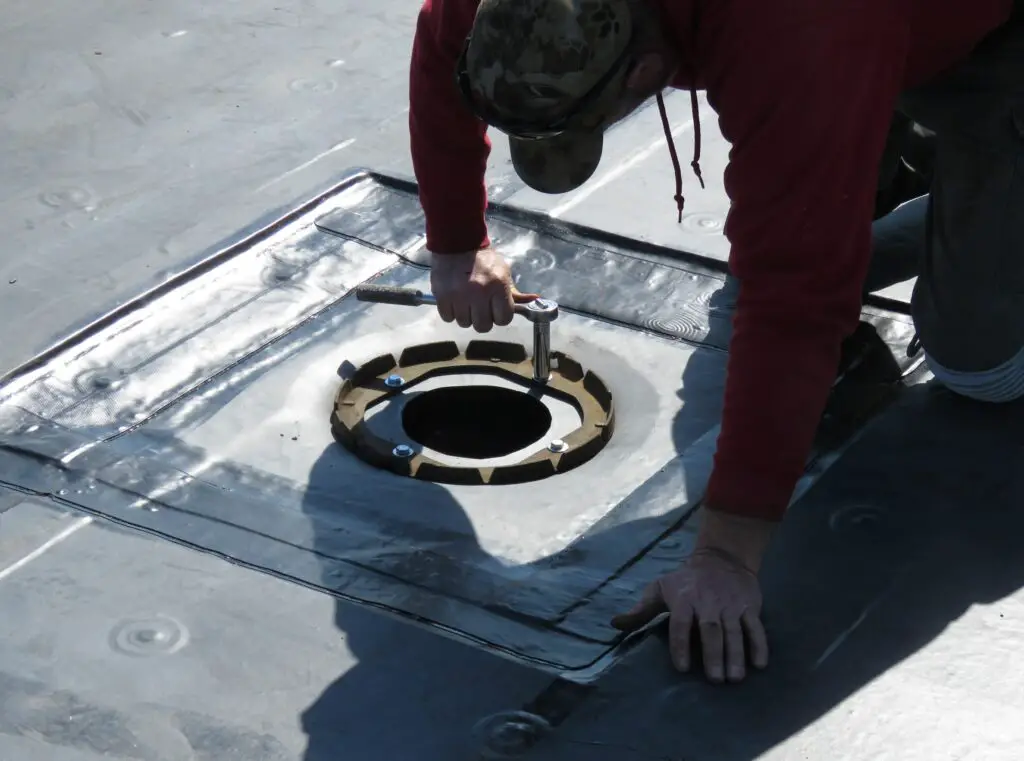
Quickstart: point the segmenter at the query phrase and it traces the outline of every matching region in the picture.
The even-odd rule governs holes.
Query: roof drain
[[[588,462],[604,448],[614,430],[614,404],[609,388],[597,375],[561,352],[551,353],[551,374],[547,383],[536,383],[527,350],[522,344],[475,339],[462,351],[453,340],[407,347],[396,361],[392,353],[373,358],[351,373],[337,394],[331,425],[336,440],[365,462],[407,477],[447,484],[488,485],[524,483],[558,475]]]

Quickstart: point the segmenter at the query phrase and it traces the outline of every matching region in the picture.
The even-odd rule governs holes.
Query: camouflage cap
[[[603,151],[603,134],[599,132],[566,132],[557,136],[538,140],[524,140],[509,136],[510,156],[517,175],[532,189],[548,194],[560,194],[569,192],[579,187],[589,180],[599,166]]]
[[[487,122],[509,135],[512,160],[518,174],[530,186],[545,193],[562,193],[582,185],[598,167],[603,147],[602,125],[615,100],[614,75],[620,71],[633,34],[629,0],[481,0],[465,53],[464,68],[466,83],[472,100],[481,106]]]

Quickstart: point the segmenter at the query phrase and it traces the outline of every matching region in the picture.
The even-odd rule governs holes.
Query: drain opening
[[[423,446],[449,456],[476,459],[487,459],[507,456],[541,440],[550,429],[552,422],[551,412],[541,400],[524,392],[495,386],[455,386],[426,391],[407,402],[402,413],[402,424],[409,437]]]
[[[465,485],[506,485],[536,481],[578,468],[601,452],[613,434],[615,414],[611,391],[600,377],[560,351],[552,353],[552,373],[547,383],[537,386],[526,348],[522,344],[471,340],[463,351],[451,340],[406,347],[397,360],[394,354],[383,354],[347,371],[330,419],[335,440],[366,463],[411,478],[438,483]],[[489,461],[515,458],[519,461],[494,464]],[[489,376],[474,383],[473,376]]]

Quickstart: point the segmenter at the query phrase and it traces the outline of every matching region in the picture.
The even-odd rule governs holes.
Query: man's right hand
[[[519,293],[513,285],[509,266],[503,257],[493,249],[487,248],[478,251],[458,254],[432,254],[430,279],[432,292],[437,301],[437,311],[445,322],[455,322],[463,328],[473,327],[478,333],[487,333],[494,325],[507,326],[514,317],[514,304],[534,300],[537,295]]]

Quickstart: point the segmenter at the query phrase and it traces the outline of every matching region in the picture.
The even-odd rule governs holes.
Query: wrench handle
[[[436,303],[434,297],[417,289],[391,286],[371,285],[360,285],[355,291],[357,300],[367,302],[407,306],[419,306]]]
[[[437,305],[437,300],[433,295],[413,288],[375,285],[361,285],[354,290],[358,301],[395,305],[410,306]],[[523,316],[533,322],[537,322],[536,315],[526,303],[515,303],[514,308],[514,313]]]

